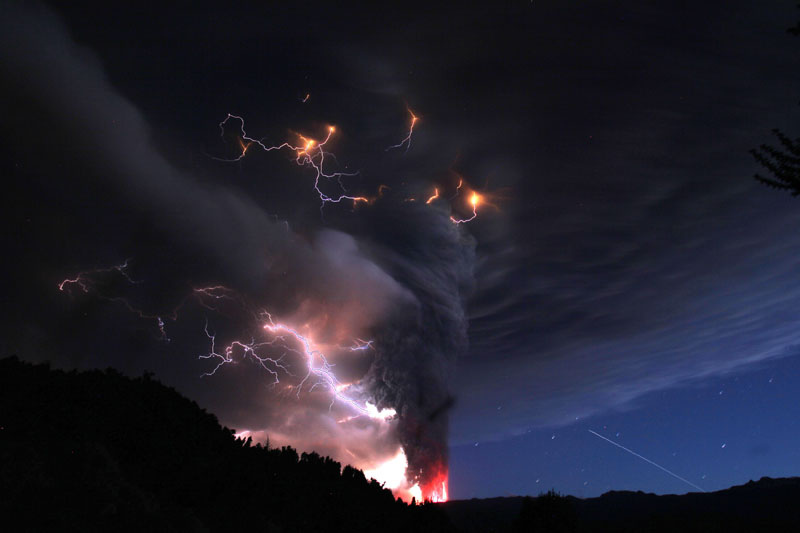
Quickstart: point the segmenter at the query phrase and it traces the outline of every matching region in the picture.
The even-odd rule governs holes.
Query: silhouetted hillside
[[[395,500],[390,491],[366,480],[362,472],[313,453],[298,455],[294,448],[270,449],[235,439],[232,431],[221,426],[215,417],[148,375],[132,380],[115,371],[63,372],[9,358],[0,360],[0,512],[4,523],[23,523],[28,530],[95,530],[214,531],[246,528],[250,531],[409,531],[454,531],[446,515],[463,532],[519,531],[578,532],[747,531],[800,531],[800,478],[764,479],[718,492],[659,496],[637,492],[612,492],[586,500],[550,493],[534,498],[499,498],[410,506]]]
[[[518,531],[589,532],[737,532],[800,531],[800,478],[764,479],[712,493],[691,493],[684,495],[657,495],[640,492],[612,491],[597,498],[581,499],[549,492],[536,498],[520,497],[454,501],[442,504],[454,525],[464,532]]]
[[[132,380],[115,371],[65,372],[8,358],[0,360],[0,511],[4,524],[23,524],[30,530],[138,530],[211,531],[243,529],[250,531],[450,531],[445,515],[434,505],[410,506],[395,500],[390,491],[373,481],[368,482],[362,472],[313,453],[298,455],[294,448],[269,449],[234,438],[232,430],[222,427],[214,416],[148,375]]]

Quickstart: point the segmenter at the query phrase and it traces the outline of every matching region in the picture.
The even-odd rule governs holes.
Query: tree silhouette
[[[521,533],[545,532],[550,533],[565,533],[577,531],[577,519],[573,503],[566,497],[561,495],[553,489],[544,494],[540,494],[537,498],[526,497],[519,514],[513,525],[513,531]]]
[[[763,143],[759,148],[749,151],[758,163],[769,171],[772,177],[765,177],[759,174],[755,174],[755,179],[768,186],[778,189],[790,191],[793,196],[800,196],[800,138],[791,139],[778,129],[772,130],[784,149],[777,148]]]
[[[800,195],[800,137],[793,140],[777,128],[772,131],[782,146],[777,148],[763,143],[759,148],[749,151],[758,163],[769,171],[772,177],[766,177],[759,174],[754,175],[756,180],[766,185],[777,189],[789,191],[794,197]],[[795,36],[800,36],[800,20],[796,25],[786,30]]]
[[[235,528],[259,531],[362,532],[452,531],[451,527],[441,508],[433,505],[408,505],[357,469],[313,452],[300,453],[288,446],[277,448],[253,444],[251,438],[236,438],[233,430],[221,426],[216,418],[173,389],[160,384],[151,374],[131,379],[115,371],[66,372],[7,358],[0,360],[0,514],[6,523],[24,524],[32,531],[154,530],[159,531],[229,531]]]

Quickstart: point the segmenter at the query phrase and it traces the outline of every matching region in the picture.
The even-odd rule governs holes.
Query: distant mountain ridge
[[[735,532],[800,531],[800,477],[776,478],[763,477],[759,480],[709,493],[690,493],[683,495],[658,495],[636,491],[612,491],[595,498],[582,499],[550,493],[537,498],[513,497],[452,501],[442,504],[453,524],[464,532],[483,531],[533,531],[540,530],[521,519],[528,507],[529,515],[540,514],[565,515],[555,522],[568,525],[567,529],[545,528],[556,531],[617,532],[652,531],[716,531]],[[537,500],[549,501],[537,509]],[[535,523],[537,518],[529,517]]]

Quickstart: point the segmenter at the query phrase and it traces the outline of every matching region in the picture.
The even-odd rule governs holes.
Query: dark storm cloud
[[[559,425],[605,410],[633,405],[643,394],[743,368],[759,360],[785,355],[798,340],[795,312],[800,296],[797,273],[800,244],[796,236],[800,208],[789,198],[777,197],[748,179],[754,168],[747,149],[762,143],[771,127],[797,124],[797,50],[785,31],[797,14],[791,1],[769,10],[743,4],[691,6],[590,3],[578,7],[538,1],[537,6],[427,14],[401,30],[379,38],[384,57],[359,57],[364,88],[386,93],[403,86],[426,118],[422,125],[438,142],[436,150],[458,160],[474,185],[486,179],[490,188],[511,188],[499,215],[487,214],[471,228],[477,239],[476,290],[469,304],[470,352],[459,364],[457,390],[460,394],[451,433],[458,442],[498,438],[543,425]],[[378,76],[371,77],[372,65],[382,65]]]
[[[559,164],[533,147],[527,192],[529,209],[515,213],[520,227],[529,232],[522,247],[496,243],[497,254],[480,261],[476,275],[479,297],[471,303],[471,357],[459,379],[460,390],[493,390],[492,404],[466,399],[455,421],[455,435],[461,439],[489,438],[542,425],[559,424],[633,402],[641,395],[787,353],[786,348],[798,342],[793,311],[800,297],[797,272],[800,241],[795,238],[799,207],[785,198],[774,198],[747,180],[753,169],[746,150],[758,144],[771,124],[787,123],[786,111],[797,115],[788,85],[798,89],[798,79],[768,83],[760,73],[783,73],[791,54],[774,54],[771,43],[782,38],[779,14],[774,26],[740,20],[721,11],[708,14],[709,29],[700,21],[683,29],[671,26],[676,35],[662,36],[607,36],[601,51],[587,47],[587,60],[596,71],[633,58],[653,57],[652,63],[629,69],[627,86],[606,87],[602,77],[585,73],[593,85],[582,86],[580,67],[563,91],[576,93],[573,101],[591,100],[571,146],[544,142],[558,152]],[[658,26],[661,11],[640,9],[639,13],[614,13],[637,24]],[[477,431],[464,417],[479,410],[487,422]],[[743,65],[743,57],[729,51],[743,49],[752,57]],[[784,102],[770,109],[763,101]]]
[[[388,307],[414,298],[373,262],[362,256],[353,237],[333,230],[320,231],[307,238],[293,233],[286,222],[277,221],[251,200],[225,186],[205,183],[171,165],[153,143],[149,129],[139,112],[108,83],[90,50],[76,46],[59,20],[42,6],[21,7],[10,3],[6,7],[2,34],[3,80],[19,98],[14,102],[17,107],[8,116],[10,124],[24,143],[41,143],[42,151],[62,149],[71,168],[46,168],[42,183],[67,182],[67,190],[88,194],[106,193],[103,203],[118,207],[132,204],[170,241],[173,255],[188,254],[202,265],[187,282],[219,281],[250,294],[260,302],[274,304],[287,313],[300,313],[309,299],[336,307],[340,321],[349,322],[357,336],[382,319]],[[175,258],[151,256],[140,257],[141,262],[159,261],[167,264]],[[65,205],[78,210],[73,198],[64,198],[63,215],[68,216]],[[41,122],[29,123],[32,117],[47,117]],[[154,254],[154,250],[140,249],[139,253]],[[111,194],[101,185],[111,183]],[[360,289],[357,305],[352,300]],[[24,113],[26,104],[32,113]]]
[[[503,437],[535,426],[567,424],[576,417],[634,405],[642,394],[746,367],[749,363],[781,355],[796,343],[798,203],[753,184],[748,177],[756,170],[746,151],[766,140],[772,126],[796,131],[798,80],[796,43],[784,31],[797,19],[793,1],[766,8],[744,2],[691,5],[589,2],[579,5],[541,1],[508,5],[412,10],[399,5],[392,14],[353,16],[333,10],[295,25],[296,12],[259,17],[244,11],[200,24],[191,13],[165,10],[163,34],[144,22],[142,40],[167,59],[143,58],[106,35],[113,45],[97,53],[161,65],[157,73],[179,71],[183,77],[147,84],[116,62],[107,68],[143,96],[143,107],[160,110],[175,104],[176,121],[195,116],[209,94],[234,94],[269,122],[276,116],[263,92],[292,93],[311,85],[311,104],[341,109],[342,122],[380,151],[402,132],[405,100],[422,118],[408,154],[388,153],[394,167],[376,172],[372,161],[364,162],[362,177],[398,187],[401,181],[418,183],[424,192],[453,165],[473,186],[505,191],[497,212],[486,209],[468,230],[476,239],[475,289],[469,303],[469,352],[459,361],[451,433],[457,441]],[[391,255],[417,221],[390,238],[369,233],[387,222],[369,210],[373,228],[347,225],[332,211],[325,217],[356,240],[351,260],[364,266],[374,263],[412,295],[390,311],[408,309],[450,317],[462,270],[449,254],[466,244],[456,239],[437,241],[438,221],[423,238],[419,257],[451,266],[442,288],[425,286],[437,277]],[[210,245],[198,229],[197,247],[214,251],[218,266],[200,266],[201,273],[271,286],[255,267],[267,245],[242,251],[234,243],[248,232],[217,230],[219,220],[250,219],[246,201],[223,189],[229,208],[211,207],[208,232],[225,234]],[[216,397],[214,403],[255,427],[260,413],[279,412],[266,394],[254,394],[253,409],[236,411],[243,402]],[[316,235],[316,207],[308,196],[287,203],[302,214],[290,227],[312,227],[304,235]],[[435,350],[462,344],[457,319],[451,336],[421,331],[409,341],[413,347],[432,334]],[[280,204],[287,198],[254,180],[246,185],[255,197]],[[331,247],[306,236],[298,253],[315,260]],[[286,227],[255,211],[274,241],[294,250],[281,236]],[[132,193],[148,196],[157,179],[132,184]],[[203,94],[181,107],[186,85]],[[218,86],[208,81],[217,67],[225,71]],[[273,67],[276,54],[298,68]],[[197,185],[199,201],[216,195]],[[172,37],[168,53],[153,43]],[[440,397],[418,403],[434,410]],[[442,257],[429,255],[440,241]],[[413,368],[396,379],[411,379]],[[21,43],[35,36],[18,34]]]
[[[396,453],[398,443],[404,446],[414,476],[423,484],[447,464],[447,406],[451,399],[450,380],[454,360],[467,346],[463,293],[471,286],[472,242],[445,211],[405,202],[403,195],[387,194],[372,207],[363,207],[363,217],[350,228],[353,235],[320,227],[320,211],[312,210],[313,219],[299,221],[305,231],[296,234],[290,223],[277,220],[243,193],[176,168],[157,148],[150,128],[138,110],[112,87],[91,52],[76,45],[61,22],[42,6],[7,5],[1,44],[4,83],[18,96],[11,120],[23,143],[31,143],[44,131],[47,143],[58,143],[64,153],[41,149],[53,160],[62,160],[72,168],[56,168],[44,161],[33,165],[43,186],[54,180],[68,181],[70,193],[57,208],[67,217],[85,195],[107,194],[112,225],[114,210],[129,207],[166,242],[166,251],[141,241],[130,252],[172,293],[205,283],[221,283],[292,324],[312,324],[314,341],[333,350],[327,354],[340,379],[365,380],[357,387],[361,398],[398,411],[397,420],[387,424],[364,419],[344,420],[352,413],[325,394],[288,394],[284,385],[303,386],[302,358],[291,356],[285,362],[290,371],[271,392],[262,390],[269,377],[254,364],[244,370],[223,368],[199,388],[196,379],[177,378],[178,387],[209,404],[224,422],[258,435],[269,435],[273,444],[291,444],[370,468]],[[178,315],[201,324],[199,314],[236,305],[240,297],[226,297],[198,310],[181,305]],[[358,338],[374,338],[374,349],[354,354],[341,346]],[[131,355],[117,352],[102,355],[91,364],[119,366]],[[185,355],[165,365],[172,379],[186,362]],[[149,314],[163,314],[164,298],[153,294]],[[190,335],[184,319],[169,328],[179,339]],[[87,249],[108,247],[108,243],[87,236]],[[165,263],[191,264],[188,269],[158,270]],[[31,358],[30,347],[19,341],[11,346]],[[297,206],[314,201],[313,189],[309,187]],[[104,336],[99,322],[85,334]],[[253,323],[243,334],[263,335]],[[211,371],[219,359],[209,358],[206,371]],[[200,342],[211,342],[196,327]],[[61,355],[56,363],[76,364]],[[143,361],[127,366],[134,370],[147,364]]]
[[[467,348],[467,322],[463,298],[471,291],[474,241],[458,226],[451,223],[448,212],[440,208],[434,209],[420,202],[380,206],[364,214],[364,228],[380,228],[380,232],[361,236],[373,244],[369,248],[380,263],[386,265],[392,276],[416,296],[415,311],[400,313],[391,321],[392,326],[375,332],[379,353],[367,377],[367,387],[375,393],[378,404],[394,407],[401,416],[398,423],[399,435],[405,450],[412,475],[420,475],[421,484],[434,481],[435,474],[446,468],[449,410],[453,402],[451,382],[456,360]]]

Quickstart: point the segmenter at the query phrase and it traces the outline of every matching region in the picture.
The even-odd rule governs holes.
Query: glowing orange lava
[[[436,476],[433,481],[423,487],[422,492],[422,497],[424,501],[430,501],[436,503],[444,502],[448,501],[448,475],[446,471]]]
[[[412,481],[406,477],[408,466],[408,462],[404,451],[401,447],[396,455],[371,468],[364,469],[364,473],[367,479],[373,478],[382,483],[385,488],[391,489],[395,497],[401,498],[409,504],[413,498],[418,504],[427,501],[436,503],[448,501],[448,474],[444,469],[430,482],[421,487],[418,482],[411,485]]]

